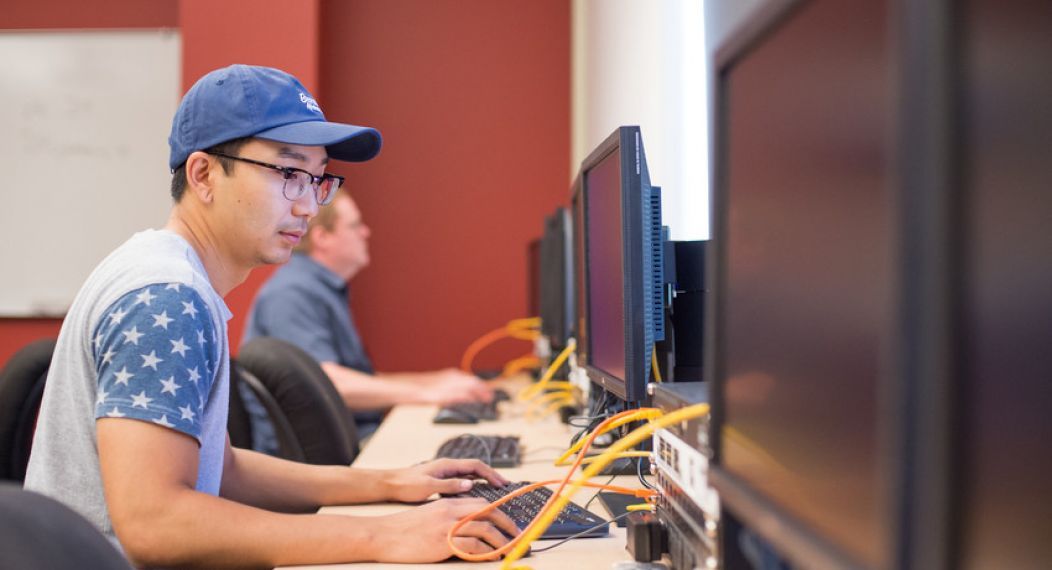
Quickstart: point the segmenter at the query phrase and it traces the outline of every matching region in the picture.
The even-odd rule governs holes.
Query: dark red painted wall
[[[527,311],[526,244],[541,233],[543,216],[568,201],[570,141],[570,4],[562,0],[520,2],[485,0],[364,0],[345,2],[322,2],[321,101],[329,117],[376,126],[386,139],[381,155],[370,163],[345,167],[350,189],[372,231],[372,264],[352,282],[354,312],[379,369],[422,369],[456,364],[467,344],[481,334]],[[530,348],[521,342],[480,360],[491,365]]]
[[[184,90],[204,72],[234,62],[273,65],[294,73],[313,91],[330,119],[370,125],[383,131],[386,146],[378,159],[364,165],[338,165],[372,229],[373,264],[354,281],[354,309],[365,339],[380,369],[403,370],[455,365],[467,344],[478,335],[526,312],[526,247],[540,233],[543,216],[568,200],[570,97],[570,6],[563,0],[516,2],[508,0],[192,0],[110,1],[103,10],[76,0],[9,0],[0,12],[0,29],[179,27],[182,35]],[[16,349],[36,338],[58,334],[59,320],[0,319],[0,364]],[[272,268],[258,270],[226,299],[233,313],[231,344],[237,347],[250,300]],[[482,365],[494,365],[529,348],[521,342],[500,348],[481,359]]]
[[[69,0],[4,0],[0,10],[0,30],[11,29],[36,29],[105,28],[109,29],[126,28],[177,28],[178,0],[108,0],[104,3]]]
[[[183,90],[188,90],[199,77],[212,70],[235,63],[242,63],[277,67],[296,75],[306,87],[318,95],[319,0],[182,0],[179,4],[179,18],[183,49]],[[233,290],[225,299],[233,315],[229,326],[231,347],[235,354],[239,345],[250,304],[256,292],[275,268],[265,267],[254,270],[245,283]]]

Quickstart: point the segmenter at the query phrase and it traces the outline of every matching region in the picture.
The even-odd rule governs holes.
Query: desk
[[[516,468],[501,469],[501,474],[513,481],[526,480],[537,481],[564,477],[567,468],[553,466],[552,462],[565,449],[576,430],[559,422],[554,415],[535,422],[527,422],[523,414],[525,406],[519,403],[501,403],[501,417],[499,421],[467,425],[441,425],[431,423],[437,408],[429,406],[399,406],[391,412],[356,459],[354,466],[365,468],[398,468],[431,459],[442,442],[461,433],[520,435],[523,448],[523,464]],[[632,559],[625,549],[625,529],[611,525],[611,534],[607,537],[572,540],[551,551],[532,555],[522,561],[536,570],[607,569],[617,562]],[[400,504],[374,504],[323,508],[321,512],[331,514],[341,513],[363,516],[388,514],[412,507]],[[296,568],[332,569],[338,568],[419,569],[419,564],[372,564],[356,564],[301,566]],[[499,562],[472,563],[455,560],[441,563],[442,570],[489,570],[499,568]],[[597,491],[585,488],[575,496],[574,502],[583,505]],[[621,476],[613,483],[636,488],[640,484],[635,477]],[[589,507],[594,513],[610,518],[597,499]],[[537,541],[533,545],[538,548],[555,542]],[[515,390],[513,385],[508,388],[513,395]]]

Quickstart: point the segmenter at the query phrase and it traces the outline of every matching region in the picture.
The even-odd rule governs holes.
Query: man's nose
[[[312,219],[318,212],[320,207],[313,192],[309,191],[303,193],[298,199],[293,201],[293,215],[298,216],[306,216]]]

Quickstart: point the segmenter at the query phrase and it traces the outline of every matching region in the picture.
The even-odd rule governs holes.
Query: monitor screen
[[[561,207],[545,219],[545,231],[539,245],[539,271],[540,275],[539,306],[541,321],[541,332],[556,351],[566,347],[569,338],[573,336],[573,272],[572,261],[573,251],[572,224],[569,211]]]
[[[579,331],[578,358],[591,380],[625,402],[636,404],[645,401],[654,343],[664,339],[664,320],[662,292],[663,272],[660,189],[651,186],[640,129],[636,127],[621,127],[596,148],[582,163],[576,208],[583,210],[580,234],[584,282],[579,308],[583,323]]]
[[[541,239],[535,239],[530,241],[527,245],[526,264],[527,262],[527,315],[537,315],[541,314],[542,294],[543,287],[541,269]]]
[[[834,0],[800,2],[767,21],[762,32],[732,54],[721,53],[718,72],[717,239],[720,255],[716,377],[722,385],[722,423],[719,434],[721,470],[759,496],[768,511],[777,511],[842,559],[869,567],[889,567],[889,504],[880,426],[881,376],[888,374],[886,354],[893,315],[890,260],[895,242],[890,225],[892,73],[886,2],[847,3]]]
[[[585,175],[585,186],[587,190],[587,214],[588,296],[590,323],[589,346],[590,364],[611,375],[621,379],[625,379],[625,318],[624,314],[622,220],[620,182],[620,154],[612,151]]]

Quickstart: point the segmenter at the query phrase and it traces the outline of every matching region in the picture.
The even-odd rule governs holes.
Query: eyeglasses
[[[256,165],[280,172],[284,180],[282,192],[285,198],[291,201],[298,201],[305,193],[309,187],[313,191],[318,205],[326,205],[332,202],[338,189],[343,185],[344,177],[325,173],[321,176],[316,176],[305,170],[297,168],[281,166],[246,158],[228,155],[216,152],[209,152],[211,155],[228,159]]]

